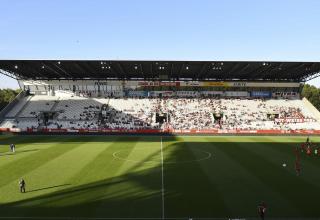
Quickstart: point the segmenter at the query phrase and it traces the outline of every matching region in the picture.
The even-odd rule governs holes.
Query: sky
[[[267,61],[320,61],[320,0],[167,0],[26,0],[0,0],[0,59],[117,59],[124,60],[128,59],[141,60],[186,60]],[[0,75],[0,88],[18,88],[16,81]],[[320,78],[308,82],[320,88]]]

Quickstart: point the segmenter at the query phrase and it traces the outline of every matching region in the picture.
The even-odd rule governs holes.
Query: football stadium
[[[301,93],[304,83],[320,74],[320,63],[316,62],[174,61],[110,60],[0,60],[0,73],[18,80],[21,91],[1,112],[0,161],[0,219],[177,219],[261,219],[266,211],[268,219],[318,219],[320,215],[319,207],[320,189],[320,113]]]

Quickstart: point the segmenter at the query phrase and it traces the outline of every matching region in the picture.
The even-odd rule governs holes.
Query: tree
[[[312,86],[308,84],[305,84],[303,88],[301,96],[307,98],[319,111],[320,109],[320,88],[316,88],[315,86]]]
[[[19,89],[15,90],[9,89],[0,89],[0,110],[1,110],[8,104],[18,95],[21,90]]]

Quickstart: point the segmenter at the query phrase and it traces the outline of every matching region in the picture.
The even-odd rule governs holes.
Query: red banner
[[[151,87],[162,86],[178,86],[176,87],[180,86],[180,82],[167,82],[153,81],[155,82],[151,81],[142,81],[138,82],[138,85],[141,86]]]

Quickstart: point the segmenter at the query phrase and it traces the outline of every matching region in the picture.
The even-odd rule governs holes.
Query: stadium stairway
[[[25,97],[26,100],[24,101],[22,100],[17,103],[14,107],[14,108],[18,108],[17,109],[10,112],[10,114],[14,114],[11,116],[16,119],[19,117],[19,116],[29,104],[31,99],[31,96]],[[8,118],[8,115],[5,117]]]
[[[20,109],[15,115],[14,117],[15,119],[19,118],[21,114],[27,107],[28,106],[30,105],[30,102],[32,98],[32,96],[28,96],[26,101]],[[20,100],[19,104],[21,102]]]
[[[49,110],[51,111],[55,111],[55,110],[58,105],[60,101],[60,97],[58,97],[58,98],[55,102],[51,109]]]

